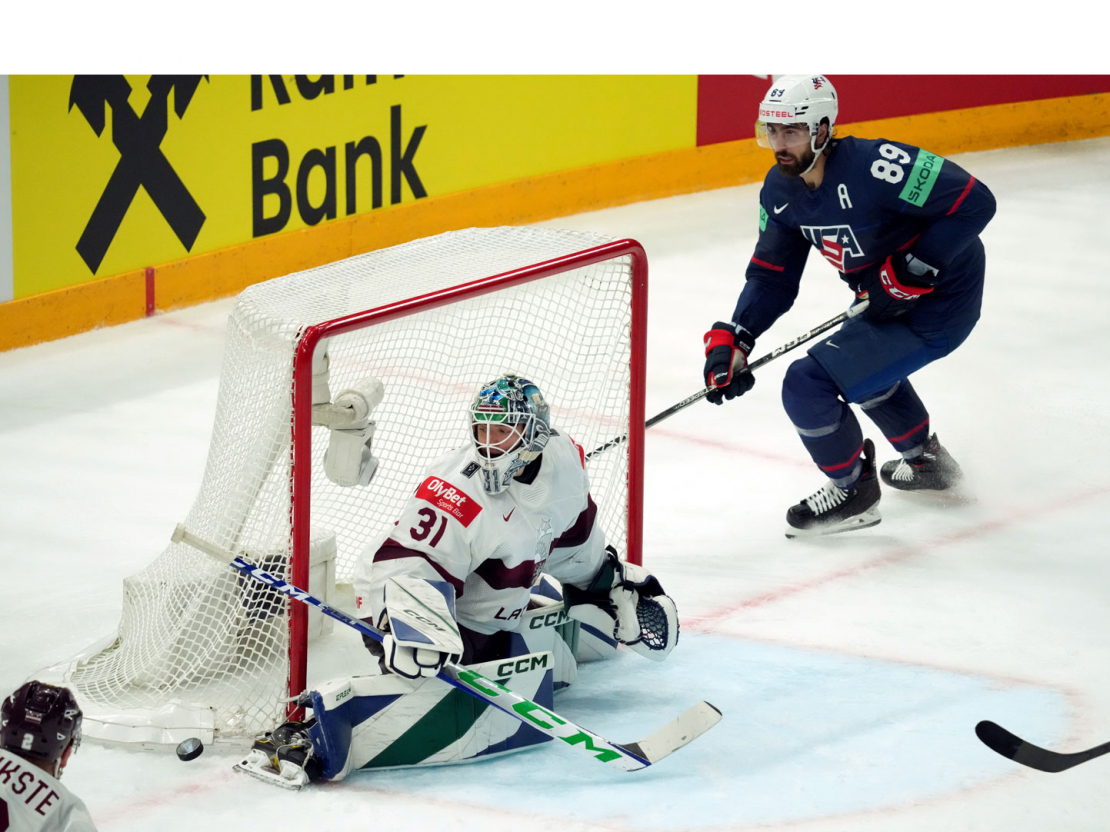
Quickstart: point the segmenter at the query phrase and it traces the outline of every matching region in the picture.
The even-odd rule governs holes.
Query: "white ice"
[[[1110,138],[961,155],[954,159],[992,187],[999,212],[984,234],[989,271],[982,320],[964,347],[913,377],[942,440],[965,469],[971,500],[956,504],[886,490],[876,528],[816,541],[785,540],[784,511],[822,482],[781,409],[778,386],[790,356],[761,369],[753,392],[721,408],[699,403],[648,432],[645,561],[661,578],[683,615],[682,641],[665,665],[624,653],[613,663],[584,666],[580,684],[555,701],[558,711],[617,741],[634,740],[703,697],[724,711],[724,721],[702,739],[647,772],[616,774],[553,746],[466,767],[358,774],[345,781],[291,794],[230,772],[238,751],[215,746],[191,764],[161,752],[83,745],[64,777],[104,830],[338,830],[361,829],[744,830],[1103,830],[1110,826],[1110,756],[1054,776],[1025,769],[988,751],[972,732],[979,719],[992,719],[1039,745],[1072,752],[1110,740],[1110,474],[1106,458],[1110,413],[1106,244],[1110,237]],[[0,553],[5,601],[0,607],[0,691],[10,691],[37,669],[66,659],[116,628],[123,580],[156,556],[191,504],[201,478],[214,410],[228,300],[0,355]],[[731,313],[756,236],[758,184],[589,213],[545,223],[640,240],[650,258],[649,416],[698,390],[704,330]],[[756,345],[759,356],[844,309],[850,297],[829,266],[813,256],[796,305]],[[868,420],[862,421],[885,459],[894,455]]]

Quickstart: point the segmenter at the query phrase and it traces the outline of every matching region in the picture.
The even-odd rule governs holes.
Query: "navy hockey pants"
[[[974,319],[958,321],[940,332],[921,335],[900,319],[874,323],[861,316],[848,320],[837,332],[809,349],[807,356],[792,363],[783,380],[782,397],[784,407],[816,465],[840,487],[849,487],[860,477],[863,432],[849,404],[858,404],[898,452],[906,457],[917,455],[930,434],[929,415],[907,376],[956,349],[969,335],[979,317],[976,307]]]

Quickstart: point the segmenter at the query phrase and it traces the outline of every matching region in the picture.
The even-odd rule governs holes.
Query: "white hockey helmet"
[[[515,374],[505,374],[482,386],[468,413],[469,433],[481,474],[483,488],[487,493],[496,494],[507,488],[516,474],[541,454],[550,436],[549,408],[536,384]],[[496,436],[491,426],[504,426],[512,429],[514,438]],[[486,430],[480,432],[479,425],[486,425]]]
[[[828,79],[821,75],[784,75],[775,79],[759,105],[759,112],[755,130],[757,142],[761,147],[772,148],[766,125],[806,124],[808,128],[810,149],[816,155],[826,147],[832,135],[838,113],[838,101],[835,89]],[[821,147],[817,146],[818,131],[822,122],[828,120],[828,135]]]

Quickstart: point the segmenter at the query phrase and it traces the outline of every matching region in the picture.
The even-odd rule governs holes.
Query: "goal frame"
[[[642,547],[647,305],[648,258],[641,244],[631,239],[622,239],[536,264],[306,327],[298,342],[293,363],[290,484],[292,495],[289,581],[298,586],[308,586],[311,507],[312,360],[317,344],[322,340],[367,327],[605,261],[629,256],[631,268],[630,405],[627,450],[629,456],[626,560],[636,564],[642,563]],[[308,608],[304,604],[288,604],[289,635],[288,714],[293,718],[301,712],[295,700],[307,688],[308,631]],[[307,438],[296,442],[299,435]]]

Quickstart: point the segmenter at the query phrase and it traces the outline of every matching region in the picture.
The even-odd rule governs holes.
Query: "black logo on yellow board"
[[[169,95],[174,92],[174,112],[182,119],[204,75],[153,75],[147,85],[151,96],[141,116],[135,113],[128,100],[131,87],[123,75],[76,75],[71,86],[69,110],[76,106],[99,138],[106,127],[106,109],[112,111],[112,141],[120,153],[120,158],[76,246],[78,252],[93,274],[99,268],[139,189],[143,187],[186,250],[191,250],[206,217],[160,148],[168,129]]]
[[[336,92],[336,75],[320,75],[314,80],[306,75],[293,75],[293,86],[304,100],[312,100],[322,95],[328,95]],[[278,106],[288,104],[292,101],[285,78],[280,74],[267,76]],[[251,75],[251,112],[263,109],[263,75]],[[342,90],[351,90],[356,87],[356,75],[342,75]],[[378,75],[362,75],[365,85],[377,84]],[[399,79],[405,76],[396,73],[392,78]]]
[[[388,176],[390,205],[402,203],[403,186],[407,185],[414,199],[424,199],[428,193],[417,170],[415,158],[428,126],[416,125],[406,137],[402,124],[402,105],[390,105],[389,139],[364,134],[340,147],[336,144],[308,149],[298,160],[281,137],[254,142],[251,147],[252,179],[252,236],[256,238],[284,231],[291,219],[294,207],[304,225],[313,226],[338,216],[340,198],[345,197],[345,212],[348,217],[358,212],[360,188],[370,187],[370,209],[377,209],[383,206],[383,180]],[[377,85],[379,76],[323,75],[314,79],[303,75],[292,76],[289,81],[281,75],[251,75],[251,112],[288,105],[295,100],[311,101],[343,91],[354,89],[356,82],[365,86]],[[317,169],[323,174],[324,192],[315,204],[309,195],[309,179]],[[273,176],[265,176],[266,168],[274,169]],[[267,215],[266,205],[273,209],[276,200],[276,210]],[[405,76],[393,75],[394,81]]]

